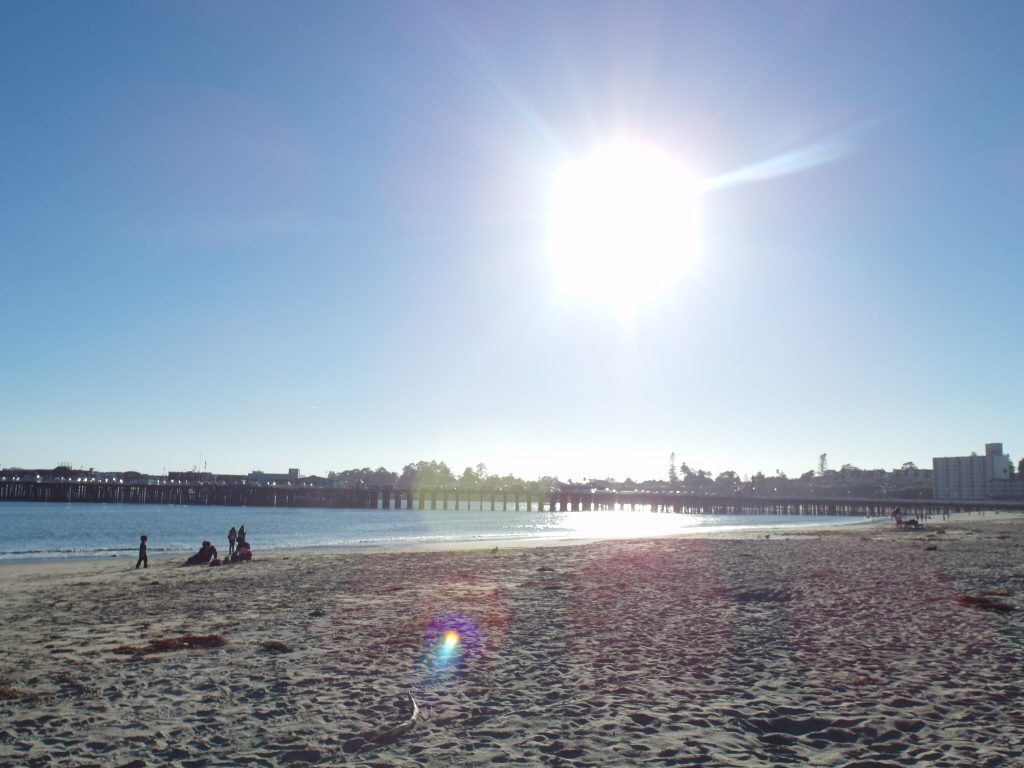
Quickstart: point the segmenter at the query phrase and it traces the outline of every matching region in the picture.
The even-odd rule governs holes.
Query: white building
[[[991,443],[985,445],[985,454],[962,457],[933,458],[933,499],[946,499],[982,500],[993,497],[993,481],[1008,481],[1012,474],[1012,466],[1009,456],[1003,453],[1002,443]]]

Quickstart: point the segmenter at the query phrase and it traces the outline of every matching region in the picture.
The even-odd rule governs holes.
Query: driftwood
[[[412,705],[412,712],[410,717],[398,725],[370,736],[366,741],[376,744],[386,744],[412,729],[419,715],[419,706],[410,692],[409,699]]]

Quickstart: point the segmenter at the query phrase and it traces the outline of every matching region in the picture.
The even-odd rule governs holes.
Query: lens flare
[[[483,638],[479,627],[472,621],[463,616],[445,615],[434,620],[427,626],[424,638],[424,652],[423,663],[430,683],[437,684],[453,677],[482,650]]]
[[[458,632],[454,630],[450,630],[444,635],[443,651],[450,653],[456,649],[460,641],[460,638]]]
[[[460,635],[458,631],[451,629],[444,633],[443,638],[439,641],[436,656],[437,662],[439,666],[446,666],[450,664],[457,663],[461,655]]]
[[[504,640],[511,619],[510,610],[501,588],[493,582],[465,570],[454,573],[448,572],[433,588],[419,609],[416,623],[420,630],[420,652],[413,663],[417,685],[427,688],[445,686],[454,683],[484,655],[500,647]]]

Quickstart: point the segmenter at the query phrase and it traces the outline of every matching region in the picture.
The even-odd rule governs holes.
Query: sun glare
[[[655,145],[623,141],[603,146],[594,153],[570,163],[556,176],[552,191],[548,248],[561,293],[585,300],[595,299],[629,313],[667,287],[694,253],[696,245],[699,186],[674,157]]]

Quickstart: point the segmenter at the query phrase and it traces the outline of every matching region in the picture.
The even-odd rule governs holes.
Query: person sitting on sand
[[[252,555],[250,545],[246,542],[242,542],[238,546],[234,554],[229,561],[233,563],[238,562],[248,561],[252,559]]]
[[[185,565],[199,565],[208,563],[217,556],[217,552],[211,542],[204,540],[199,551],[187,559]]]

